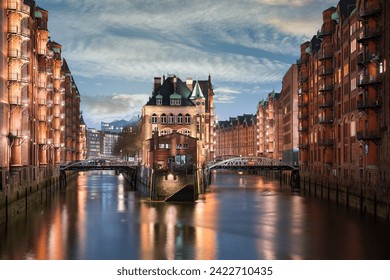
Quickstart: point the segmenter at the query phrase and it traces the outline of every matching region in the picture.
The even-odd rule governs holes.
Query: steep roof
[[[191,91],[181,79],[175,76],[171,76],[164,80],[163,84],[158,88],[156,90],[153,95],[147,103],[146,105],[156,105],[156,98],[162,99],[162,104],[160,105],[170,106],[170,102],[171,98],[177,99],[181,99],[181,106],[196,106],[190,99]]]
[[[198,81],[197,80],[194,88],[191,94],[191,99],[201,98],[205,98],[205,97],[201,88]]]

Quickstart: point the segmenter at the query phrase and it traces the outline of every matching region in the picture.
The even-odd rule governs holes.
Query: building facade
[[[100,157],[101,155],[101,148],[100,131],[98,131],[94,128],[88,128],[87,131],[86,135],[86,139],[87,153],[86,158],[93,158]]]
[[[151,147],[151,140],[156,135],[160,137],[171,134],[176,131],[179,134],[187,136],[189,141],[194,138],[199,141],[201,149],[199,152],[199,156],[194,164],[201,166],[213,156],[214,152],[213,125],[214,111],[213,98],[214,94],[211,82],[211,76],[208,80],[202,81],[193,81],[190,77],[184,82],[173,74],[166,78],[156,77],[154,80],[154,90],[151,98],[142,109],[142,122],[143,156],[142,161],[145,166],[150,167],[157,163],[152,161],[150,151],[156,151],[157,147]],[[166,159],[164,166],[168,166],[168,159]]]
[[[281,132],[282,127],[280,122],[281,108],[279,101],[280,93],[276,93],[275,91],[271,91],[265,100],[262,100],[258,103],[257,114],[258,131],[257,154],[259,156],[278,160],[282,160],[282,151],[281,149],[282,143],[280,138],[283,136]]]
[[[227,121],[220,121],[216,124],[215,131],[215,153],[216,157],[224,158],[235,156],[257,156],[280,160],[291,165],[298,165],[298,69],[296,64],[293,64],[283,77],[283,81],[281,93],[277,93],[273,91],[267,95],[267,97],[258,103],[257,111],[256,115],[246,114],[242,116],[232,117]]]
[[[65,129],[65,104],[67,96],[65,90],[65,78],[62,69],[63,58],[61,45],[49,40],[48,23],[48,11],[37,6],[35,1],[29,0],[9,0],[2,2],[0,9],[1,32],[0,53],[1,72],[0,79],[0,148],[1,190],[5,186],[23,181],[24,182],[41,181],[58,173],[60,164],[66,162]],[[79,126],[79,111],[76,118],[72,118],[73,125]],[[78,135],[74,136],[78,140]]]
[[[281,141],[279,146],[281,154],[282,161],[291,165],[298,166],[298,69],[296,64],[293,64],[283,77],[282,89],[278,100],[280,109],[278,118],[280,126],[278,130],[280,133],[279,141]]]
[[[215,158],[224,158],[242,156],[257,156],[257,130],[258,128],[256,115],[250,114],[245,114],[242,116],[232,117],[226,121],[219,121],[215,127]]]
[[[331,7],[323,12],[323,23],[319,32],[312,40],[301,45],[301,56],[298,61],[299,69],[299,155],[301,179],[322,184],[329,182],[347,193],[354,193],[375,201],[377,197],[388,198],[389,194],[390,147],[389,142],[389,99],[390,79],[389,75],[390,43],[390,2],[379,0],[343,0],[338,3],[337,7]]]

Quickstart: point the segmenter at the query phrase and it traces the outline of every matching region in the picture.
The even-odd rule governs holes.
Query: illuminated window
[[[168,123],[170,124],[174,124],[174,115],[172,114],[170,114],[168,118]]]
[[[167,118],[165,114],[162,114],[161,117],[161,122],[162,124],[166,124],[167,122]]]
[[[151,122],[155,124],[156,122],[157,124],[157,115],[155,114],[153,114],[151,118]]]
[[[180,124],[184,123],[183,122],[183,118],[182,114],[179,114],[177,119],[177,123]]]
[[[191,120],[191,118],[189,114],[186,114],[185,117],[185,122],[186,124],[190,124]]]
[[[163,129],[165,130],[161,130],[160,135],[164,136],[165,135],[172,134],[172,129]]]

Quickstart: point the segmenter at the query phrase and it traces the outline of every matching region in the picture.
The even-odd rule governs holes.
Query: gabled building
[[[215,154],[216,158],[223,158],[235,156],[256,156],[257,148],[257,120],[256,115],[250,114],[245,114],[241,116],[233,117],[226,121],[220,121],[216,124],[215,131]]]
[[[149,153],[160,148],[152,146],[152,138],[160,137],[175,133],[180,134],[188,137],[188,142],[191,139],[197,139],[200,149],[198,152],[199,157],[195,163],[199,168],[208,160],[213,158],[214,149],[213,145],[213,124],[214,112],[213,98],[214,94],[211,82],[211,76],[208,80],[200,81],[194,81],[190,78],[184,81],[172,74],[167,78],[156,77],[154,80],[154,89],[152,95],[147,103],[142,109],[142,126],[143,152],[143,165],[150,167],[157,163],[152,161],[153,157]],[[164,167],[169,165],[167,158]],[[175,137],[181,141],[184,137]],[[172,149],[168,147],[164,149]]]

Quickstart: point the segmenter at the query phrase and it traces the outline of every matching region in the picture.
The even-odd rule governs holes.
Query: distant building
[[[110,133],[100,132],[101,151],[101,155],[109,157],[114,155],[114,149],[117,143],[118,143],[119,135],[114,133]]]
[[[279,104],[280,93],[276,93],[275,91],[271,91],[265,100],[261,100],[258,105],[257,117],[258,131],[258,137],[257,156],[265,157],[278,160],[282,160],[281,143],[281,127],[279,119],[281,107]]]
[[[199,147],[197,161],[193,163],[200,167],[208,160],[213,157],[214,150],[213,143],[213,114],[214,109],[213,100],[214,93],[212,87],[210,75],[208,80],[202,81],[194,81],[189,78],[185,82],[174,75],[170,75],[167,79],[158,77],[154,79],[154,90],[150,99],[142,109],[142,126],[143,152],[143,163],[147,166],[153,166],[157,164],[164,167],[168,166],[170,159],[166,158],[164,164],[153,155],[162,152],[161,149],[166,149],[171,150],[168,154],[174,158],[177,156],[172,154],[173,148],[181,157],[181,161],[185,160],[189,161],[189,157],[193,154],[193,151],[184,149],[179,152],[176,148],[180,145],[190,147],[190,143],[195,139],[200,143],[192,148]],[[154,143],[160,143],[158,137],[162,137],[161,140],[165,139],[169,139],[173,142],[167,146],[153,146]],[[177,134],[185,135],[185,137],[178,136]],[[172,137],[163,137],[172,134]],[[179,143],[176,141],[185,141]]]
[[[216,124],[215,131],[215,158],[221,157],[242,156],[257,156],[257,119],[256,115],[250,114],[245,114],[245,115],[236,117],[232,117],[226,121],[220,121]]]
[[[284,76],[283,79],[282,89],[278,100],[280,109],[278,118],[279,130],[279,142],[280,140],[279,148],[283,162],[293,165],[298,165],[298,94],[298,78],[297,65],[293,64]],[[299,118],[305,118],[305,115],[299,115]]]
[[[80,122],[79,137],[78,146],[79,144],[78,151],[79,151],[77,160],[85,160],[87,156],[87,127],[84,121],[82,114],[80,114]]]
[[[116,120],[112,122],[108,123],[104,122],[101,122],[101,130],[102,132],[115,133],[120,133],[127,127],[131,127],[137,124],[138,118],[132,118],[132,119],[128,121],[124,120]]]
[[[101,147],[100,132],[95,129],[96,128],[88,128],[87,131],[86,144],[87,142],[87,158],[101,157]]]

